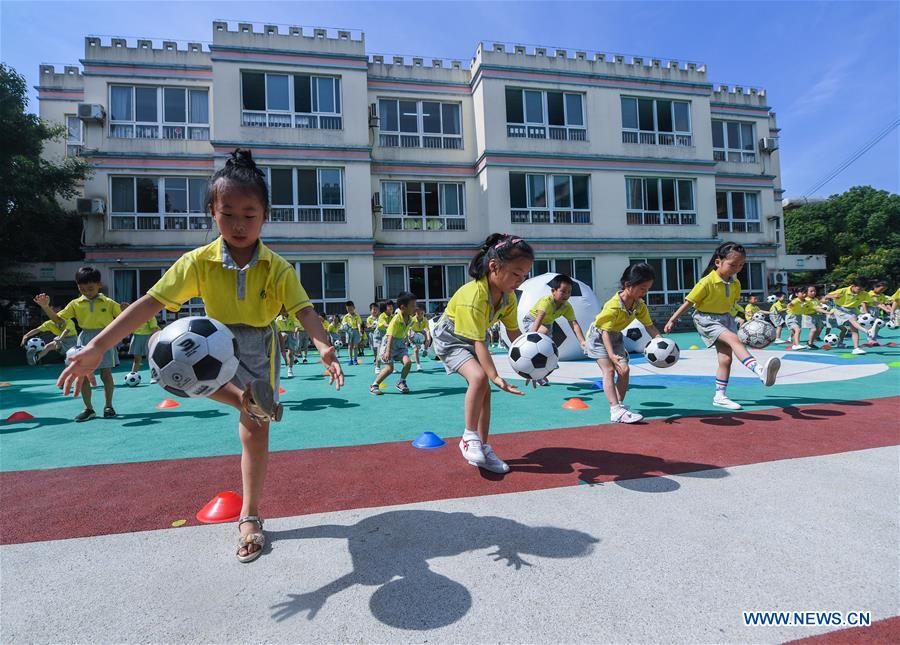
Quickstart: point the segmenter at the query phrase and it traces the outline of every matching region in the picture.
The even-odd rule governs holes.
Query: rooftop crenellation
[[[766,106],[766,90],[761,88],[751,87],[746,87],[739,85],[715,84],[713,89],[712,100],[719,102],[757,106]]]

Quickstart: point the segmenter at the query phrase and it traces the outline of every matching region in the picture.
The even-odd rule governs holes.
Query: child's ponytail
[[[249,149],[236,148],[231,154],[224,167],[217,171],[210,180],[208,185],[205,203],[207,211],[211,213],[219,191],[229,189],[249,190],[257,193],[267,212],[269,207],[269,193],[264,174],[257,166]]]
[[[730,241],[728,242],[724,242],[717,247],[712,256],[709,263],[701,275],[704,276],[716,269],[715,261],[718,259],[723,260],[733,253],[746,256],[746,249],[740,244]]]
[[[521,238],[507,234],[499,233],[493,233],[486,239],[470,262],[468,269],[469,276],[477,280],[487,275],[490,261],[497,260],[501,265],[521,257],[525,257],[534,260],[534,252],[531,246]]]

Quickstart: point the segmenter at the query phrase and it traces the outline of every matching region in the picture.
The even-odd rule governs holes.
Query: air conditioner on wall
[[[77,114],[79,119],[84,120],[92,120],[102,122],[105,117],[105,112],[102,105],[97,104],[79,103],[77,107]]]
[[[105,204],[103,198],[78,198],[76,201],[76,211],[81,215],[103,215],[105,212]]]
[[[762,138],[759,142],[760,150],[763,152],[769,153],[773,152],[778,149],[778,139],[773,137]]]
[[[788,285],[788,277],[786,272],[782,271],[778,271],[770,273],[770,283],[773,285]]]
[[[373,103],[369,105],[368,116],[368,124],[370,128],[377,128],[379,125],[379,118],[377,112],[377,103]]]
[[[373,214],[378,214],[382,212],[382,207],[380,199],[380,192],[376,191],[373,195],[371,201]]]

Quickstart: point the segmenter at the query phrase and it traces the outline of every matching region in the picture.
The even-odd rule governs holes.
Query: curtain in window
[[[752,193],[745,193],[745,202],[746,218],[749,220],[759,220],[758,203],[756,194]]]
[[[209,124],[208,98],[208,92],[199,90],[190,90],[190,122],[196,124]]]
[[[381,197],[383,213],[397,215],[403,213],[402,186],[401,182],[383,182],[381,189]]]
[[[136,298],[136,272],[133,270],[116,270],[114,273],[114,290],[115,299],[120,302],[134,302]]]
[[[133,110],[132,109],[132,87],[113,86],[111,89],[111,95],[110,118],[114,121],[132,121]]]

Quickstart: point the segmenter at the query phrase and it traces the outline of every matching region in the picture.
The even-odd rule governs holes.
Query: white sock
[[[475,432],[466,429],[463,434],[462,439],[466,441],[481,440],[480,436]]]

